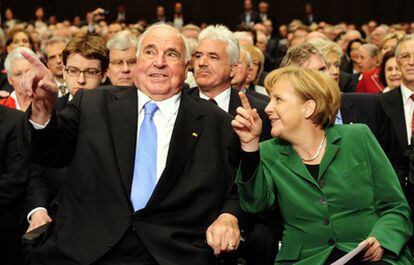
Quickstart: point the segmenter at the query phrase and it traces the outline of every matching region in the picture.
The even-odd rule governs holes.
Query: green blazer
[[[375,236],[385,250],[383,259],[391,264],[414,264],[414,261],[405,244],[411,236],[413,227],[410,221],[410,210],[395,173],[381,148],[366,125],[337,125],[327,129],[327,147],[320,165],[318,180],[314,179],[290,144],[275,138],[262,143],[260,147],[260,163],[253,176],[242,176],[240,169],[236,181],[238,186],[241,206],[247,212],[256,213],[268,210],[277,204],[280,208],[283,219],[283,231],[282,246],[277,256],[275,264],[307,264],[311,265],[324,264],[334,247],[346,252],[350,251],[369,236]]]

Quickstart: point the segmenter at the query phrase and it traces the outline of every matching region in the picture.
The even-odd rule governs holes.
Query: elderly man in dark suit
[[[194,58],[194,73],[196,82],[198,87],[190,89],[188,93],[197,98],[202,98],[210,101],[234,117],[237,114],[236,109],[242,105],[238,93],[240,91],[232,87],[232,81],[239,70],[240,49],[238,43],[233,34],[229,29],[222,25],[217,25],[208,27],[201,32],[199,36],[199,45],[196,50]],[[274,238],[275,232],[270,230],[269,222],[275,222],[275,218],[261,218],[264,219],[274,219],[272,220],[258,220],[253,216],[246,225],[247,229],[246,243],[242,245],[239,255],[246,260],[248,264],[273,264],[277,249],[277,240]],[[261,137],[261,141],[270,139],[270,123],[264,111],[268,101],[265,101],[246,93],[252,106],[256,109],[263,120],[264,128]]]
[[[406,192],[407,198],[413,209],[414,206],[414,199],[413,190],[414,181],[413,177],[414,172],[409,173],[409,163],[413,164],[414,160],[410,162],[409,157],[414,158],[413,153],[413,144],[412,140],[413,134],[413,117],[414,103],[413,99],[414,87],[414,77],[413,73],[414,65],[413,59],[414,49],[414,35],[410,34],[401,39],[396,48],[395,52],[401,73],[401,86],[379,96],[380,105],[391,122],[389,129],[397,140],[397,144],[390,146],[390,149],[384,151],[393,158],[392,162],[397,162],[398,166],[396,170],[400,178],[406,186]],[[413,245],[411,248],[414,249]]]
[[[97,90],[80,90],[64,111],[56,114],[53,109],[58,89],[50,79],[49,72],[37,60],[27,57],[37,68],[36,76],[30,75],[25,76],[25,86],[33,98],[32,108],[28,114],[29,121],[25,122],[25,141],[32,150],[31,157],[42,165],[60,167],[69,165],[68,174],[63,187],[55,221],[48,232],[48,239],[33,255],[33,264],[177,264],[215,264],[215,255],[237,249],[240,240],[239,219],[242,214],[234,188],[233,179],[238,162],[239,147],[230,126],[231,117],[208,102],[180,93],[185,77],[185,67],[190,58],[183,39],[177,30],[167,25],[156,25],[147,29],[140,39],[134,87],[110,87]],[[33,83],[33,78],[41,81]]]
[[[24,155],[21,150],[21,144],[17,136],[17,128],[24,115],[22,112],[2,106],[0,106],[0,198],[0,260],[2,264],[20,264],[20,256],[19,252],[21,248],[20,244],[22,232],[19,223],[22,206],[23,197],[26,181],[29,174],[29,167]]]

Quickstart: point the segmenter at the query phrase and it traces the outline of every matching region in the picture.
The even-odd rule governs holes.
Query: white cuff
[[[41,210],[46,211],[44,212],[48,213],[47,209],[43,207],[37,207],[35,208],[29,212],[27,216],[27,220],[30,225],[31,221],[31,215],[35,213],[36,211]]]

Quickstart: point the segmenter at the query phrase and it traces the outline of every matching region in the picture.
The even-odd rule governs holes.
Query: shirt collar
[[[16,109],[18,110],[22,110],[22,109],[17,99],[17,96],[15,91],[12,91],[10,95],[11,98],[15,101]]]
[[[401,89],[402,97],[404,105],[408,103],[410,99],[410,97],[413,93],[414,92],[402,84],[401,85]]]
[[[170,121],[171,119],[178,111],[181,96],[181,92],[176,94],[171,97],[161,101],[155,101],[151,99],[139,89],[137,89],[138,91],[137,96],[138,94],[138,111],[140,114],[143,109],[144,105],[149,102],[153,102],[156,103],[161,114],[167,121]]]
[[[231,93],[231,89],[230,87],[224,90],[219,94],[213,98],[222,109],[222,106],[229,102]],[[201,90],[199,90],[200,99],[201,98],[205,99],[207,100],[211,98],[204,94],[203,94]]]

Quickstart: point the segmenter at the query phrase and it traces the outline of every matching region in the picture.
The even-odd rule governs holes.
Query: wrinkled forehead
[[[402,42],[400,46],[400,54],[401,52],[410,51],[414,51],[414,40],[407,40],[403,42]]]
[[[185,46],[184,41],[180,35],[179,32],[173,29],[159,27],[161,28],[157,28],[151,29],[148,33],[144,35],[142,41],[141,50],[146,47],[150,45],[150,46],[154,46],[159,49],[163,47],[172,48],[176,49],[184,54],[185,52]]]

